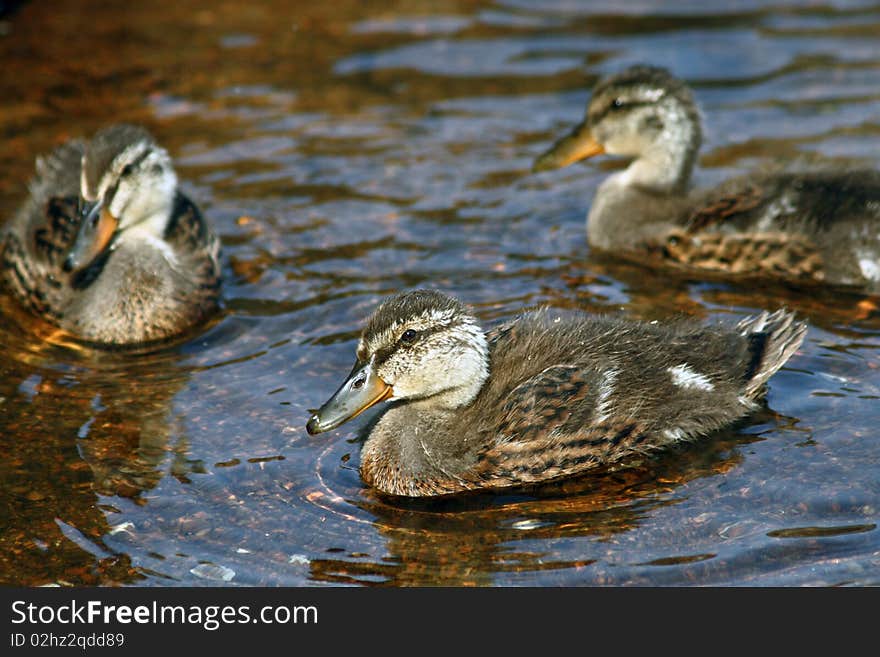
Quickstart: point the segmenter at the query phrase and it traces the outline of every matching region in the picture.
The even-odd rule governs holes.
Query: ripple
[[[121,118],[148,124],[175,159],[182,181],[222,235],[225,309],[214,321],[173,343],[125,352],[94,349],[37,322],[0,298],[0,491],[11,504],[1,523],[17,556],[14,572],[0,566],[0,581],[13,584],[180,585],[510,585],[514,586],[875,583],[880,536],[875,530],[878,398],[880,394],[880,316],[858,295],[665,273],[588,249],[583,224],[597,184],[624,163],[609,159],[538,176],[530,173],[531,160],[580,118],[596,77],[640,60],[671,67],[693,85],[706,125],[700,184],[781,162],[880,165],[877,150],[880,68],[875,33],[880,16],[875,3],[743,0],[716,7],[703,2],[482,1],[412,16],[354,4],[301,3],[293,27],[286,4],[269,0],[244,12],[220,6],[194,16],[186,4],[163,3],[161,12],[134,4],[122,15],[84,0],[85,24],[63,8],[47,13],[26,2],[0,40],[8,102],[0,105],[4,141],[0,204],[6,217],[15,211],[36,156],[64,138]],[[386,294],[421,286],[443,289],[471,304],[486,327],[538,305],[662,321],[683,316],[730,323],[766,308],[789,307],[809,323],[808,340],[769,384],[768,405],[742,427],[673,452],[553,485],[432,500],[393,499],[365,487],[358,473],[361,422],[315,439],[304,430],[309,410],[333,392],[351,362],[363,321]],[[120,29],[126,34],[125,58],[118,53]]]
[[[801,527],[781,529],[767,532],[767,536],[774,538],[811,538],[837,536],[860,533],[875,531],[877,524],[864,524],[862,525],[855,525],[819,527]]]

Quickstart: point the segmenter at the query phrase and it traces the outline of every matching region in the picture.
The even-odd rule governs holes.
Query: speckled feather
[[[370,431],[361,454],[361,475],[366,483],[390,494],[412,496],[438,495],[476,489],[493,489],[540,482],[585,472],[596,466],[616,462],[628,455],[658,450],[678,441],[696,439],[746,416],[756,408],[768,378],[791,357],[805,335],[805,325],[783,311],[744,320],[738,327],[707,327],[686,321],[658,324],[540,310],[522,316],[490,333],[488,378],[471,402],[458,408],[443,408],[428,398],[393,402]],[[435,371],[430,354],[411,362],[411,368]],[[394,305],[385,304],[382,314],[393,315]],[[367,344],[373,336],[366,330],[361,341]],[[441,331],[456,332],[456,321]],[[407,316],[402,313],[396,321],[405,326]],[[372,319],[367,326],[386,324]]]
[[[808,279],[866,286],[869,290],[880,289],[880,281],[866,280],[859,259],[859,246],[875,255],[880,268],[880,171],[849,171],[765,174],[737,179],[701,195],[693,195],[694,205],[682,214],[683,230],[669,232],[664,247],[664,255],[669,259],[688,266],[729,271],[736,274],[763,274],[794,279]]]

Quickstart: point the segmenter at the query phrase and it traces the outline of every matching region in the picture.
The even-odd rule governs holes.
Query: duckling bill
[[[5,286],[28,310],[83,340],[98,344],[127,345],[151,342],[176,336],[204,321],[219,309],[220,291],[219,240],[193,202],[178,189],[178,179],[169,155],[143,127],[120,124],[106,127],[89,140],[71,140],[47,156],[39,158],[26,201],[5,228],[0,243],[0,275]]]
[[[678,442],[695,440],[742,419],[757,409],[769,379],[797,351],[807,327],[783,310],[744,319],[733,327],[707,326],[687,321],[658,324],[544,310],[532,311],[486,334],[470,311],[456,299],[435,290],[416,290],[389,297],[372,313],[359,339],[354,370],[331,398],[308,420],[307,429],[311,435],[334,429],[380,402],[390,402],[367,436],[362,450],[360,471],[363,482],[387,494],[414,497],[435,496],[482,489],[496,490],[577,475],[633,454],[660,450]]]
[[[793,282],[853,287],[871,293],[880,292],[880,172],[868,169],[816,169],[750,173],[709,189],[691,189],[691,180],[702,138],[700,116],[692,93],[685,83],[663,68],[637,65],[601,79],[593,89],[583,121],[534,161],[533,170],[540,173],[605,153],[631,160],[625,170],[612,174],[597,187],[587,218],[587,238],[591,247],[693,270],[707,270],[728,275],[783,279]]]
[[[374,370],[371,363],[362,364],[357,362],[351,373],[344,383],[308,422],[307,429],[310,434],[316,434],[334,429],[380,402],[389,399],[393,394],[393,387],[384,382]]]
[[[80,223],[76,238],[63,264],[63,269],[68,272],[80,272],[92,265],[99,256],[107,252],[117,232],[119,221],[112,213],[99,202],[93,203],[84,203],[80,211]]]

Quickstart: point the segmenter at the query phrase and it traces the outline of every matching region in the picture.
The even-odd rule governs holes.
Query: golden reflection
[[[612,536],[632,531],[661,507],[676,503],[677,489],[692,480],[724,474],[741,463],[738,447],[761,438],[754,435],[728,431],[711,440],[587,475],[502,495],[476,494],[422,501],[389,498],[368,489],[346,492],[345,497],[358,499],[353,503],[374,517],[375,526],[386,541],[386,555],[380,560],[330,557],[311,561],[311,578],[317,581],[380,586],[489,586],[508,574],[543,571],[546,581],[571,582],[577,571],[588,568],[595,559],[588,557],[560,557],[542,547],[537,551],[532,547],[572,539],[600,543]]]
[[[658,320],[685,313],[696,318],[786,305],[831,334],[808,340],[787,386],[777,387],[779,406],[801,408],[823,449],[787,453],[786,472],[757,463],[744,482],[756,488],[775,477],[805,509],[804,527],[841,525],[837,515],[813,510],[817,469],[829,458],[821,497],[832,505],[858,487],[870,491],[872,454],[846,443],[872,444],[871,420],[876,418],[878,301],[825,290],[795,290],[684,273],[590,253],[582,227],[589,187],[621,162],[599,162],[585,181],[575,170],[564,189],[542,189],[526,169],[573,98],[628,49],[608,49],[595,38],[632,43],[650,58],[669,30],[709,31],[736,48],[727,17],[709,13],[682,17],[553,12],[465,0],[402,0],[386,7],[360,1],[251,3],[193,0],[154,4],[60,0],[26,3],[0,27],[1,88],[0,223],[19,207],[37,153],[121,118],[156,130],[198,192],[222,236],[230,323],[199,348],[204,386],[219,402],[205,418],[181,403],[179,419],[169,412],[187,377],[170,352],[139,354],[128,366],[119,354],[98,354],[45,326],[21,324],[0,302],[0,584],[135,583],[142,574],[102,542],[119,515],[112,507],[156,502],[137,509],[155,521],[155,529],[128,541],[134,561],[161,552],[172,571],[168,538],[195,560],[212,552],[195,534],[222,525],[246,547],[271,534],[265,557],[256,546],[250,568],[267,584],[283,581],[292,555],[307,562],[316,583],[489,585],[501,578],[571,584],[608,539],[638,537],[647,518],[666,528],[666,511],[684,495],[684,484],[735,470],[748,434],[727,434],[648,463],[503,497],[479,496],[422,506],[383,499],[365,490],[350,469],[340,481],[336,454],[325,487],[314,491],[313,466],[327,443],[309,439],[292,409],[304,411],[316,385],[331,381],[332,346],[356,341],[358,322],[381,296],[426,283],[463,294],[484,319],[505,319],[532,302]],[[758,34],[782,64],[745,58],[716,80],[700,66],[689,69],[720,128],[701,164],[716,174],[764,159],[816,156],[827,164],[837,154],[874,158],[876,93],[869,78],[878,57],[833,61],[766,29],[771,10],[736,22],[736,34]],[[237,454],[260,431],[266,445],[284,444],[284,467],[249,470],[220,448],[203,456],[229,477],[193,477],[194,484],[223,486],[218,518],[190,486],[179,499],[179,519],[153,511],[167,500],[158,483],[194,472],[181,422],[200,423]],[[872,9],[825,13],[786,9],[783,23],[807,21],[824,49],[847,46],[834,29],[878,30]],[[431,15],[465,17],[461,32],[363,30],[361,23]],[[700,494],[725,525],[738,526],[745,513],[705,488]],[[431,72],[408,48],[429,56],[434,42],[447,49],[450,72]],[[497,46],[512,47],[498,73],[468,70]],[[246,414],[271,390],[280,391],[264,420]],[[385,53],[389,61],[339,73],[338,66],[354,59],[378,61]],[[240,374],[266,357],[260,385]],[[265,355],[283,342],[290,358],[278,366]],[[805,555],[799,565],[826,571],[831,561]],[[555,36],[581,44],[566,53],[552,46]],[[517,71],[516,60],[548,65]],[[873,544],[853,557],[868,564]],[[805,581],[782,573],[772,583]],[[681,61],[695,62],[684,42]],[[569,539],[578,550],[556,550]],[[744,582],[742,570],[727,581]]]
[[[142,493],[151,490],[169,472],[181,477],[187,475],[186,441],[172,421],[171,402],[188,378],[167,353],[136,357],[120,353],[92,351],[81,345],[76,350],[44,340],[37,321],[28,315],[15,318],[32,324],[13,324],[10,313],[4,313],[0,328],[8,340],[0,370],[0,476],[4,483],[0,493],[7,498],[0,524],[4,527],[0,541],[0,582],[10,585],[36,585],[55,583],[82,585],[103,585],[135,582],[143,577],[132,565],[128,555],[115,554],[101,539],[113,529],[113,498],[125,498],[142,505]]]

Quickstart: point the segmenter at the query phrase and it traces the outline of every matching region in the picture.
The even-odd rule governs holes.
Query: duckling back
[[[659,450],[677,442],[695,440],[742,419],[757,408],[769,378],[792,356],[804,338],[807,326],[785,310],[748,318],[733,328],[705,327],[688,322],[665,325],[600,318],[566,322],[547,312],[527,316],[498,337],[491,356],[496,377],[460,422],[463,427],[474,421],[489,439],[475,464],[474,475],[486,485],[503,486],[532,483],[579,473],[600,465],[611,464],[631,455]]]
[[[713,190],[696,194],[691,208],[679,215],[681,228],[668,232],[664,249],[665,257],[685,265],[740,274],[760,274],[863,288],[867,291],[880,291],[880,171],[839,171],[787,172],[741,178],[730,181]]]

